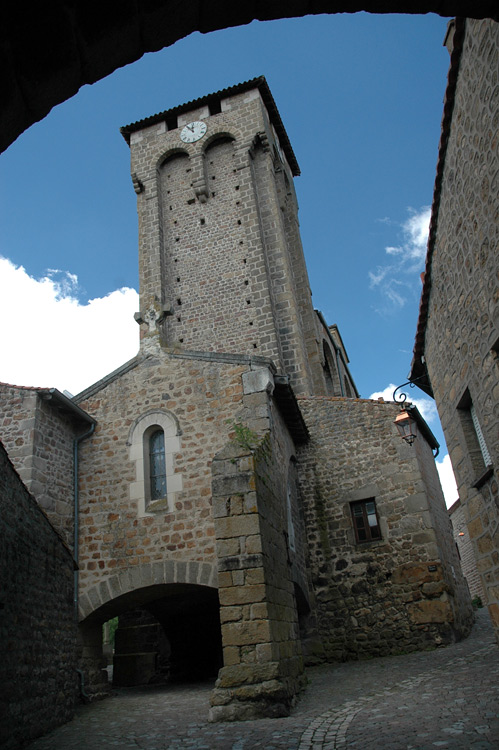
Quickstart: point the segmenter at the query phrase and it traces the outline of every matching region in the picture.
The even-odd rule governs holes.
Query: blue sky
[[[361,13],[266,22],[204,35],[197,33],[160,52],[149,55],[91,86],[85,86],[76,97],[55,108],[47,118],[22,135],[0,159],[0,233],[2,326],[0,380],[26,385],[54,386],[76,392],[133,356],[138,349],[138,329],[132,317],[138,305],[136,198],[129,174],[129,152],[118,127],[184,102],[262,74],[267,78],[303,174],[295,182],[300,208],[300,224],[315,306],[321,310],[329,323],[339,324],[359,391],[365,397],[405,381],[411,361],[424,262],[426,224],[432,196],[449,53],[442,45],[447,21],[437,16],[372,15]],[[430,425],[441,441],[439,425],[430,415]]]

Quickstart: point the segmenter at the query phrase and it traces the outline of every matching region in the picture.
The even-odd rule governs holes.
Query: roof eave
[[[432,205],[427,252],[419,310],[418,321],[410,373],[408,378],[412,381],[419,380],[424,372],[426,373],[428,391],[419,383],[415,383],[431,396],[431,385],[429,380],[424,357],[426,328],[428,319],[429,301],[431,289],[431,273],[432,259],[436,241],[440,203],[445,162],[455,99],[457,81],[465,32],[465,18],[456,18],[456,22],[454,34],[454,43],[448,75],[448,81],[445,95],[439,148]]]
[[[300,169],[298,163],[268,84],[264,76],[260,76],[249,80],[176,106],[136,122],[121,127],[120,131],[129,146],[131,134],[163,121],[168,117],[190,111],[208,104],[215,99],[226,98],[252,89],[258,88],[268,112],[272,123],[278,135],[280,144],[285,154],[294,176],[300,176]]]

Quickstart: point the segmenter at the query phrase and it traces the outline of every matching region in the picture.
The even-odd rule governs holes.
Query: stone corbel
[[[161,310],[159,315],[155,320],[157,326],[161,325],[167,317],[173,316],[174,312],[173,305],[165,303],[161,306]]]
[[[252,149],[260,145],[265,153],[268,153],[270,150],[270,144],[267,133],[265,131],[261,131],[255,134],[252,144]]]
[[[140,194],[144,189],[144,185],[138,177],[136,173],[135,172],[131,174],[134,190],[136,194]]]
[[[205,203],[208,199],[208,190],[205,177],[203,176],[193,181],[193,187],[196,197],[200,203]]]

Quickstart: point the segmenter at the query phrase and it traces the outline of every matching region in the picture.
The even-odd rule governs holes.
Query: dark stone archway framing
[[[0,152],[5,150],[24,130],[45,117],[54,106],[71,97],[84,85],[94,83],[121,67],[137,60],[145,54],[168,46],[196,31],[203,33],[246,24],[254,20],[268,20],[325,13],[351,13],[359,11],[378,13],[434,13],[444,16],[465,16],[473,18],[499,17],[495,0],[361,0],[274,0],[270,2],[221,0],[201,0],[182,4],[174,0],[108,0],[104,3],[86,0],[55,0],[49,3],[32,3],[28,9],[22,4],[9,3],[4,7],[0,35],[0,55],[2,75],[0,86]]]

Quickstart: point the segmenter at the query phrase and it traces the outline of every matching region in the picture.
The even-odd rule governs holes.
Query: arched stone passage
[[[141,606],[164,595],[164,587],[173,584],[189,584],[217,588],[218,578],[216,563],[174,560],[168,560],[159,562],[148,563],[124,569],[95,585],[79,598],[79,620],[100,624],[134,605],[134,596],[136,602],[135,606]]]
[[[276,0],[272,3],[234,2],[230,0],[199,0],[195,3],[180,4],[171,0],[138,0],[129,3],[113,0],[98,4],[80,0],[58,0],[50,3],[31,3],[28,14],[23,3],[7,3],[3,9],[3,21],[0,31],[0,57],[2,70],[0,128],[0,152],[6,149],[24,130],[47,115],[55,105],[73,96],[85,84],[91,84],[105,77],[118,68],[138,60],[147,52],[157,51],[196,31],[204,33],[249,23],[254,20],[270,20],[324,13],[339,13],[365,11],[376,13],[434,13],[444,16],[499,19],[496,0],[317,0],[295,3],[288,0]]]
[[[130,615],[144,609],[160,624],[169,643],[168,650],[171,654],[171,680],[215,677],[222,664],[222,649],[216,569],[212,563],[168,561],[139,566],[121,572],[89,590],[80,604],[80,666],[87,694],[94,698],[106,694],[110,687],[104,666],[102,651],[102,626],[107,620],[127,613],[126,621],[130,624]],[[155,671],[155,648],[143,648],[133,633],[133,639],[120,638],[122,645],[125,641],[125,648],[120,650],[120,669],[130,674],[153,675]],[[136,682],[122,680],[121,684],[145,684],[140,679]]]

